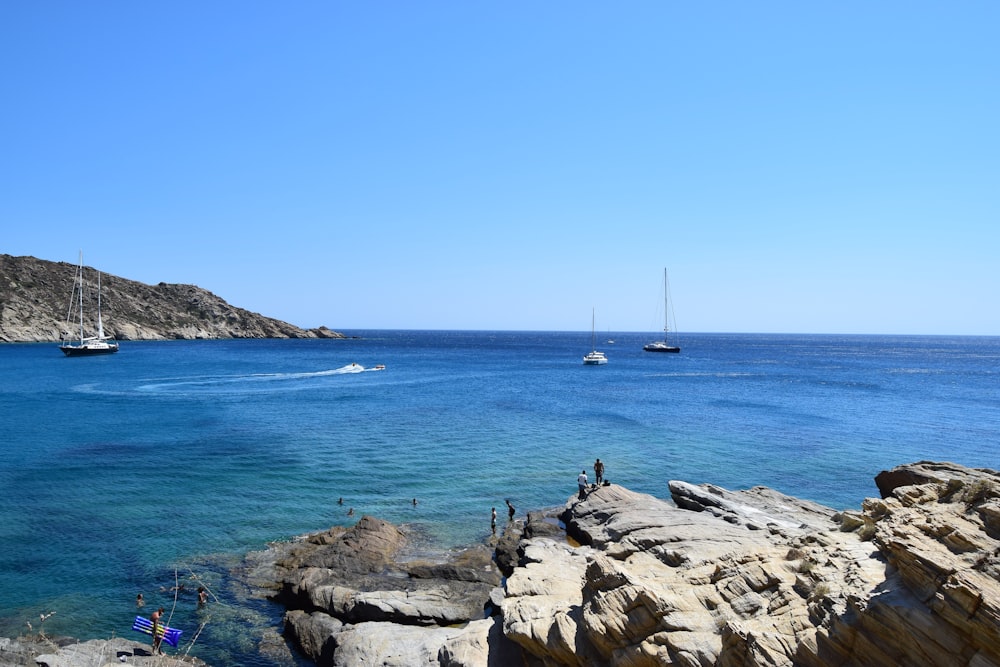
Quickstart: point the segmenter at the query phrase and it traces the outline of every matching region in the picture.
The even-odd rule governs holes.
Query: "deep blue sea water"
[[[281,611],[270,604],[246,599],[225,574],[241,555],[276,540],[351,522],[364,513],[415,526],[431,548],[457,547],[488,537],[491,506],[504,516],[504,498],[511,498],[519,511],[561,505],[574,493],[577,473],[601,457],[609,480],[666,499],[671,478],[738,489],[760,484],[840,509],[859,507],[863,498],[878,495],[872,479],[882,469],[927,458],[996,469],[1000,436],[1000,338],[801,335],[686,335],[681,355],[643,353],[649,335],[612,333],[615,343],[597,345],[610,357],[607,366],[584,367],[581,356],[590,350],[590,333],[363,331],[358,339],[124,342],[117,356],[65,359],[54,344],[0,345],[0,636],[38,631],[40,613],[56,612],[43,626],[46,633],[88,638],[129,637],[136,593],[143,592],[149,608],[164,604],[188,639],[207,622],[192,652],[218,664],[274,664],[255,650],[260,628],[277,625]],[[198,610],[193,591],[202,580],[220,600]],[[187,587],[174,608],[171,588],[176,578]],[[349,372],[352,363],[385,371]]]

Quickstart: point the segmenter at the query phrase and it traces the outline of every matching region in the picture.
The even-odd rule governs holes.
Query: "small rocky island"
[[[345,338],[342,334],[323,327],[308,330],[231,305],[213,293],[193,285],[159,283],[150,285],[103,273],[101,283],[102,312],[106,331],[119,340],[153,340],[251,338]],[[0,342],[56,342],[67,332],[65,323],[68,301],[72,292],[78,266],[73,264],[0,254]],[[91,296],[95,303],[86,305],[88,312],[96,312],[96,291]],[[95,270],[87,268],[86,275],[97,275]]]
[[[350,528],[334,528],[248,555],[238,574],[247,585],[286,606],[285,638],[318,665],[439,665],[443,667],[560,666],[794,666],[1000,665],[1000,472],[924,461],[881,472],[875,479],[881,497],[865,500],[860,511],[838,511],[758,486],[741,492],[677,481],[668,483],[672,501],[637,493],[617,485],[593,486],[585,498],[570,497],[564,508],[529,514],[527,520],[512,522],[495,543],[456,551],[447,558],[428,562],[411,554],[407,529],[367,516]],[[0,639],[0,666],[32,664],[69,667],[114,664],[111,655],[130,664],[147,664],[141,645],[111,647],[109,642],[87,642],[86,661],[78,643],[40,656],[30,643]]]

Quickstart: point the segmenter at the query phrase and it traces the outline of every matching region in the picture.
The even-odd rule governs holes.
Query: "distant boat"
[[[669,286],[666,269],[664,269],[664,337],[662,341],[655,341],[643,346],[643,350],[651,352],[680,353],[680,347],[675,345],[670,345],[668,341],[669,333],[669,312]]]
[[[607,363],[607,359],[604,353],[596,350],[596,341],[594,325],[595,321],[595,316],[592,311],[592,351],[583,357],[583,363],[586,365],[602,365]]]
[[[85,326],[83,294],[85,284],[83,274],[82,250],[79,259],[79,264],[74,283],[74,288],[67,314],[67,325],[75,327],[77,323],[73,319],[74,311],[78,312],[79,338],[64,336],[60,349],[66,356],[85,356],[114,353],[118,352],[120,346],[113,336],[106,335],[104,331],[101,310],[101,296],[100,275],[98,271],[97,294],[97,330],[94,336],[85,336]]]

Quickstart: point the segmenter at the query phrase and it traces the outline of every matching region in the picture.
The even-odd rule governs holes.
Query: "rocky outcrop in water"
[[[403,529],[367,515],[351,528],[336,527],[295,542],[274,545],[266,551],[249,556],[244,580],[289,608],[285,621],[286,637],[320,665],[373,665],[449,664],[454,665],[521,664],[520,649],[503,637],[498,619],[487,611],[500,596],[501,574],[492,560],[492,552],[485,544],[451,553],[445,560],[427,560],[413,556],[410,536]]]
[[[687,666],[834,665],[1000,665],[1000,473],[923,461],[879,474],[881,497],[865,500],[861,510],[840,512],[761,487],[735,492],[707,484],[669,483],[672,502],[611,485],[593,489],[585,499],[570,498],[561,516],[567,532],[554,531],[551,518],[535,512],[525,525],[514,525],[497,545],[496,560],[507,578],[500,587],[499,572],[479,552],[468,566],[452,562],[415,566],[405,562],[406,536],[399,529],[367,517],[351,530],[335,529],[257,556],[253,571],[272,596],[288,605],[287,634],[320,665],[683,665]]]
[[[121,340],[205,339],[230,338],[344,338],[342,334],[323,327],[307,330],[233,306],[211,292],[195,286],[163,283],[150,285],[103,273],[101,280],[101,303],[106,332]],[[67,332],[66,319],[77,269],[76,265],[63,262],[51,262],[34,258],[0,255],[0,342],[36,342],[59,341]],[[96,289],[85,295],[84,312],[96,313]],[[94,270],[85,268],[85,277],[97,276]]]

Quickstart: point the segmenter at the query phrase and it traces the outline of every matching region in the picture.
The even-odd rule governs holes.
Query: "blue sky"
[[[142,282],[195,283],[242,307],[307,327],[434,329],[587,330],[594,307],[599,330],[654,331],[662,327],[661,279],[666,266],[680,331],[1000,335],[1000,224],[1000,42],[1000,4],[993,2],[540,3],[396,2],[44,2],[0,3],[0,253],[74,262],[81,248],[88,266]]]

